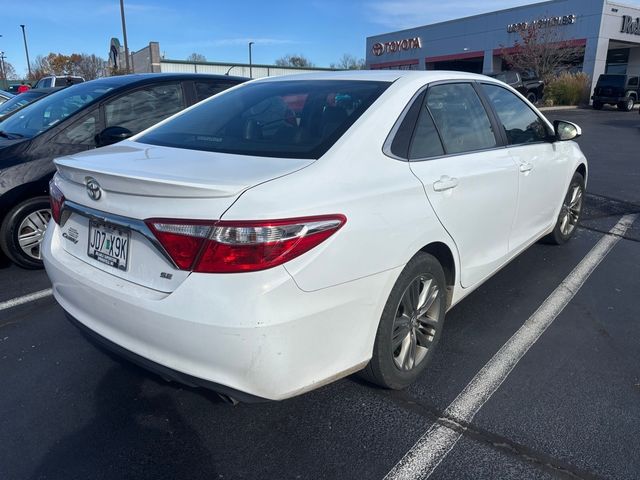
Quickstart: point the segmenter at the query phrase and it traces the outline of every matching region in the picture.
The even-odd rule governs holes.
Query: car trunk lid
[[[245,190],[253,186],[293,172],[312,164],[312,160],[253,157],[153,146],[127,141],[116,145],[56,160],[58,171],[55,181],[65,197],[65,213],[62,217],[60,233],[63,247],[69,254],[103,271],[135,283],[164,292],[171,292],[191,273],[177,268],[144,222],[148,218],[186,219],[207,221],[218,220],[223,214]]]

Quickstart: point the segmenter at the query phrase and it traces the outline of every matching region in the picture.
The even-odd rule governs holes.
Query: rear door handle
[[[523,173],[526,173],[532,170],[534,165],[528,162],[524,162],[519,164],[519,171]]]
[[[455,188],[458,184],[458,178],[453,178],[446,176],[442,176],[439,180],[433,183],[433,187],[435,191],[443,191]]]

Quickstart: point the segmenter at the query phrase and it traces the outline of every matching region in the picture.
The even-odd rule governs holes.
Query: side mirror
[[[96,135],[96,145],[99,147],[110,145],[116,143],[132,136],[133,134],[131,131],[123,127],[115,126],[106,128]]]
[[[555,120],[553,124],[555,133],[555,139],[559,141],[566,141],[575,139],[582,135],[581,128],[577,125],[571,122],[560,120]]]

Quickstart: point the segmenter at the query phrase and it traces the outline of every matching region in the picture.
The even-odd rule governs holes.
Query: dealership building
[[[499,72],[506,68],[502,55],[505,50],[513,49],[514,42],[521,39],[520,32],[534,21],[544,28],[553,28],[561,45],[569,45],[583,53],[573,66],[590,75],[594,86],[599,75],[605,73],[640,74],[640,8],[604,0],[553,0],[498,11],[374,36],[367,38],[366,65],[372,69],[459,70],[480,73]]]

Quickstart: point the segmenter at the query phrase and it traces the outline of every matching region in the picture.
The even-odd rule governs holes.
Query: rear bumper
[[[611,104],[623,102],[627,100],[627,97],[613,97],[597,96],[595,95],[591,97],[594,102],[606,103]]]
[[[203,386],[240,399],[280,400],[308,391],[363,368],[370,358],[378,322],[388,294],[401,268],[310,293],[300,290],[283,266],[259,272],[230,275],[191,274],[172,293],[163,293],[128,282],[93,267],[67,253],[62,247],[59,227],[51,222],[42,247],[45,267],[52,282],[54,296],[65,311],[81,325],[115,348],[118,353],[166,376],[187,384]]]
[[[228,396],[245,403],[261,403],[269,400],[248,394],[223,385],[218,384],[177,371],[143,357],[122,347],[119,345],[101,336],[67,313],[65,312],[68,320],[75,326],[93,343],[139,366],[157,374],[164,378],[178,382],[191,387],[202,387]]]

